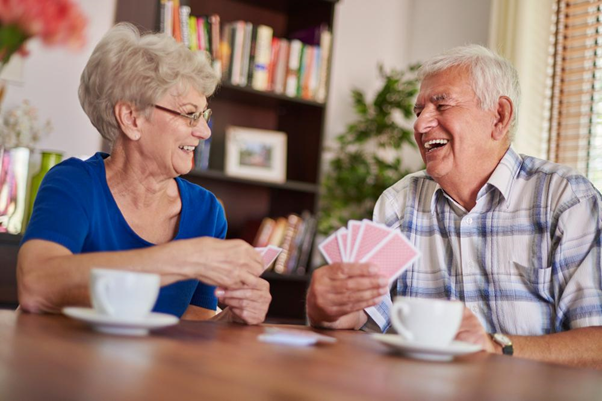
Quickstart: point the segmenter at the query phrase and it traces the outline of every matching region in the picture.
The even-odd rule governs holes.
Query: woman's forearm
[[[124,251],[72,254],[65,248],[55,243],[39,240],[32,240],[25,243],[19,252],[17,274],[19,301],[23,309],[30,312],[59,312],[62,307],[69,305],[91,305],[88,291],[90,270],[95,267],[123,269],[161,274],[161,287],[188,278],[185,272],[185,264],[179,264],[178,242],[174,242],[142,249]]]

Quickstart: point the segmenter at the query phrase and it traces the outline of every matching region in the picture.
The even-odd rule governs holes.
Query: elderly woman
[[[92,123],[111,146],[111,155],[99,153],[85,161],[72,158],[58,165],[47,174],[40,188],[18,258],[19,303],[24,310],[32,312],[57,312],[67,305],[89,305],[88,281],[91,268],[99,267],[151,272],[160,274],[162,287],[154,311],[170,313],[186,319],[222,319],[253,324],[263,322],[271,299],[268,283],[259,277],[263,269],[260,255],[248,244],[239,240],[225,240],[227,225],[222,207],[212,193],[179,177],[192,169],[195,146],[211,135],[208,123],[211,113],[206,99],[215,89],[218,79],[203,53],[194,53],[165,35],[140,35],[134,26],[123,23],[112,28],[97,45],[81,77],[79,97],[82,106]],[[217,297],[228,307],[216,315]]]

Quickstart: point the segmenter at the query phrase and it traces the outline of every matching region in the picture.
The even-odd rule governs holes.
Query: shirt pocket
[[[513,268],[512,276],[515,286],[520,286],[522,292],[525,292],[521,299],[528,299],[532,298],[533,302],[547,303],[554,304],[554,296],[552,276],[552,266],[547,267],[527,266],[516,262],[512,262]]]

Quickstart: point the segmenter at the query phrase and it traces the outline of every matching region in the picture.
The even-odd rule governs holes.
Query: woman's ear
[[[492,133],[493,139],[498,141],[503,139],[509,133],[511,126],[512,118],[514,114],[514,106],[511,99],[506,96],[501,96],[498,100],[496,111],[496,120],[494,125],[494,129]]]
[[[140,129],[141,117],[138,111],[128,102],[118,101],[114,107],[114,112],[118,123],[123,133],[131,140],[136,141],[140,139],[141,135]]]

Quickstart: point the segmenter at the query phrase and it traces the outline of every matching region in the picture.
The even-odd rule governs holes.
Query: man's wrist
[[[507,336],[503,334],[499,333],[495,333],[493,334],[489,334],[490,338],[495,349],[495,353],[500,354],[511,356],[514,354],[514,346],[512,340]]]

